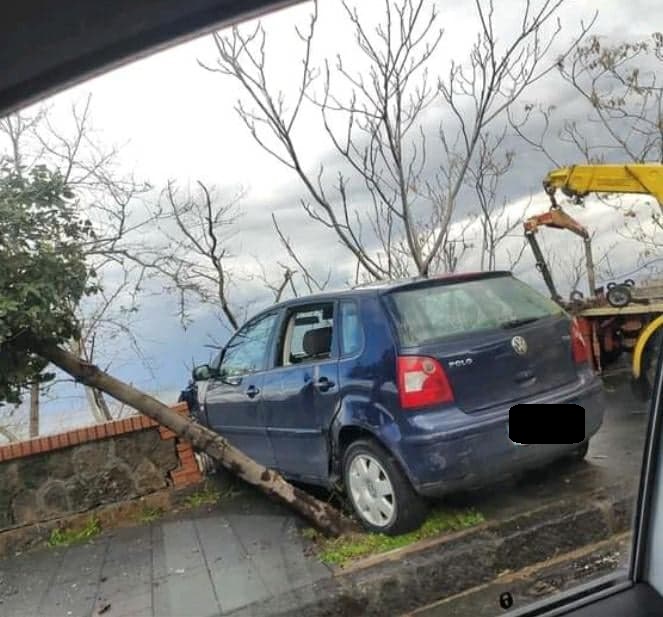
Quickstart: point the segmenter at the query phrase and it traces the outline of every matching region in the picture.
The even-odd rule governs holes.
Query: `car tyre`
[[[397,535],[409,532],[419,527],[425,519],[427,508],[426,501],[416,493],[396,459],[374,440],[363,439],[354,442],[345,450],[343,461],[343,476],[345,491],[354,511],[365,528],[369,531],[391,535]]]

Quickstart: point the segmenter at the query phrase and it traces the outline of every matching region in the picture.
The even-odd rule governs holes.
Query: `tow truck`
[[[630,368],[634,392],[641,400],[650,397],[655,375],[657,354],[655,352],[663,341],[663,278],[645,280],[637,283],[630,279],[597,287],[590,232],[561,208],[557,200],[558,191],[580,204],[589,193],[645,194],[655,197],[663,213],[663,164],[657,163],[638,164],[593,164],[569,166],[550,171],[542,183],[551,202],[550,209],[544,213],[529,217],[524,223],[524,234],[535,257],[536,265],[553,299],[577,319],[589,350],[595,370],[602,374],[625,353],[631,354]],[[558,292],[551,273],[537,239],[537,234],[542,226],[570,231],[580,237],[584,245],[588,290],[587,297],[579,290],[573,290],[568,300],[564,300]]]

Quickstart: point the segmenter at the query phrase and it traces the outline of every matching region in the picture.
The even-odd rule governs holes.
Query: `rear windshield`
[[[448,284],[442,283],[418,288],[391,292],[388,296],[388,302],[398,331],[400,342],[403,346],[419,345],[449,337],[482,330],[514,327],[564,312],[559,306],[519,280],[508,276]]]

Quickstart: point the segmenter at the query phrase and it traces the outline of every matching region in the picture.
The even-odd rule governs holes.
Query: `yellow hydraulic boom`
[[[560,189],[565,195],[579,199],[592,192],[604,193],[649,194],[656,199],[663,211],[663,164],[657,163],[648,163],[644,164],[610,164],[578,165],[557,169],[549,173],[542,184],[551,197],[556,189]]]
[[[537,267],[540,271],[553,297],[558,303],[562,301],[556,289],[553,280],[535,236],[540,226],[569,230],[582,237],[585,247],[590,296],[594,294],[595,284],[595,277],[590,235],[584,227],[564,212],[558,204],[555,195],[557,190],[579,202],[589,193],[648,194],[654,196],[663,211],[663,163],[647,163],[645,164],[596,164],[578,165],[556,169],[550,172],[543,181],[543,185],[552,202],[549,212],[529,217],[524,224],[525,234],[535,255]]]

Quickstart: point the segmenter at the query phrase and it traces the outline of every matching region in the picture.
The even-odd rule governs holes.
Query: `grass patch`
[[[136,518],[138,522],[147,524],[152,522],[160,518],[164,514],[164,510],[159,507],[153,507],[145,506],[138,514]]]
[[[189,508],[194,508],[206,505],[213,505],[217,504],[221,497],[221,493],[215,488],[211,486],[205,486],[204,488],[193,493],[184,499],[184,505]]]
[[[66,528],[62,529],[58,528],[52,530],[48,542],[49,547],[65,547],[88,540],[101,533],[101,525],[99,521],[96,517],[90,517],[83,527],[77,528]]]
[[[440,535],[444,533],[457,531],[477,525],[484,521],[483,515],[475,510],[453,510],[445,508],[436,508],[418,530],[398,536],[390,536],[383,534],[362,533],[345,536],[333,539],[323,538],[312,529],[306,529],[302,532],[304,537],[318,541],[319,557],[325,563],[333,565],[344,566],[354,560],[364,557],[385,552],[406,546],[418,541]]]

